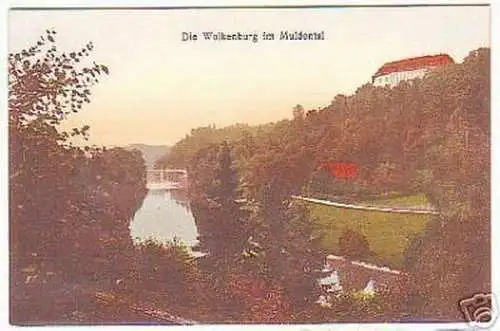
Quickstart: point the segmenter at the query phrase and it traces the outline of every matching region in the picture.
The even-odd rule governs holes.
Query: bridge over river
[[[186,189],[188,185],[188,175],[186,169],[153,169],[147,171],[147,188],[150,190],[161,190],[182,189]]]

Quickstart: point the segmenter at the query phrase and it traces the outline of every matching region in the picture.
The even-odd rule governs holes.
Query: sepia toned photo
[[[406,6],[187,7],[143,8],[10,8],[8,18],[9,277],[10,324],[17,325],[130,325],[289,324],[402,323],[453,323],[483,327],[494,324],[498,307],[491,286],[490,147],[490,7],[486,5]]]

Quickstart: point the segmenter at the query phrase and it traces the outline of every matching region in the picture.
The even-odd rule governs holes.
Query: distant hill
[[[126,149],[131,150],[136,149],[141,151],[146,164],[147,168],[153,168],[155,161],[169,152],[171,147],[166,145],[158,145],[136,144],[131,144],[123,147]]]

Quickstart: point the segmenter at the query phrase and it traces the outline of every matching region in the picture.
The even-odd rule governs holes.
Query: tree
[[[230,265],[235,258],[241,254],[247,238],[244,221],[244,215],[237,201],[239,195],[237,174],[232,165],[231,151],[227,142],[223,142],[220,146],[214,145],[204,150],[195,160],[191,167],[190,174],[193,180],[190,196],[193,196],[193,208],[199,224],[201,235],[201,246],[208,250],[215,264]]]
[[[213,299],[221,307],[225,307],[228,314],[241,315],[241,302],[237,295],[233,293],[228,285],[230,275],[239,268],[239,264],[244,250],[247,245],[248,233],[246,226],[246,212],[241,209],[238,200],[240,194],[238,188],[238,177],[233,165],[230,146],[226,141],[219,144],[213,144],[197,153],[194,158],[189,168],[191,179],[190,188],[191,204],[200,235],[200,248],[209,254],[202,263],[202,268],[209,273],[209,281],[215,292]]]
[[[488,49],[480,49],[470,53],[463,63],[435,73],[422,82],[422,88],[426,93],[424,109],[428,117],[433,118],[434,122],[428,124],[426,132],[425,142],[428,147],[425,151],[426,178],[422,187],[443,212],[434,222],[435,231],[430,235],[424,237],[417,253],[418,259],[412,268],[416,281],[412,284],[411,293],[413,297],[412,308],[422,314],[438,314],[444,318],[457,320],[462,318],[460,312],[452,306],[461,299],[479,292],[491,292],[490,268],[491,264],[490,249],[490,161],[489,157],[490,145],[489,135],[490,131],[489,119],[490,107],[490,53]]]
[[[299,120],[303,120],[305,115],[305,112],[303,106],[299,104],[298,104],[294,107],[293,108],[293,118]]]
[[[129,290],[139,296],[143,296],[143,291],[147,291],[152,296],[154,300],[163,301],[167,300],[171,303],[178,304],[183,307],[196,307],[198,302],[198,287],[201,280],[201,273],[196,264],[195,258],[188,252],[187,248],[175,241],[163,244],[150,239],[138,245],[137,251],[136,262],[130,277],[125,280]]]
[[[340,235],[338,244],[340,253],[345,256],[355,259],[362,259],[370,256],[370,252],[369,245],[367,238],[363,235],[351,229],[347,228],[346,227]]]
[[[94,63],[92,67],[78,67],[78,63],[88,56],[94,45],[90,43],[78,52],[57,54],[55,43],[55,31],[47,30],[46,35],[39,38],[35,46],[17,53],[12,53],[8,55],[9,93],[8,98],[9,116],[9,147],[11,231],[11,240],[14,259],[13,265],[20,269],[23,265],[30,264],[35,253],[38,258],[55,253],[50,251],[49,247],[56,247],[57,240],[54,236],[62,210],[72,209],[71,204],[81,198],[81,192],[71,191],[71,176],[85,161],[84,150],[71,146],[68,142],[70,137],[80,135],[86,137],[89,127],[75,128],[70,132],[60,130],[58,126],[68,115],[79,111],[83,103],[90,102],[90,88],[98,81],[97,76],[108,72],[108,68]]]
[[[64,53],[58,55],[54,37],[57,32],[48,30],[44,39],[43,35],[35,46],[16,54],[11,53],[8,57],[9,89],[9,123],[12,129],[17,129],[36,123],[49,124],[54,128],[72,112],[77,113],[84,103],[90,103],[90,89],[98,80],[99,75],[108,73],[108,67],[94,63],[92,67],[78,68],[78,64],[85,57],[89,55],[93,48],[93,44],[89,43],[78,52]],[[71,133],[63,132],[56,136],[58,141],[64,141],[70,136],[85,135],[89,127],[85,126],[81,129],[74,129]]]
[[[382,162],[373,170],[372,175],[372,183],[376,185],[381,191],[387,194],[392,190],[397,191],[402,188],[400,184],[405,181],[401,172],[401,171],[395,163],[386,162]]]
[[[314,231],[314,223],[303,204],[282,196],[284,187],[277,187],[278,181],[265,187],[260,197],[256,201],[256,206],[249,220],[252,231],[252,238],[260,248],[255,255],[250,257],[249,261],[254,261],[254,269],[246,272],[257,278],[261,278],[271,287],[278,287],[283,289],[283,301],[290,310],[290,312],[297,313],[307,309],[317,297],[316,275],[314,271],[320,268],[325,253],[319,247],[321,236]],[[284,200],[276,200],[280,198]]]
[[[231,259],[240,255],[243,250],[247,237],[247,233],[245,229],[243,215],[237,202],[238,196],[238,179],[236,171],[232,168],[232,160],[228,143],[225,141],[221,144],[218,159],[218,163],[214,175],[214,186],[209,191],[209,197],[217,204],[218,208],[215,212],[218,220],[217,226],[213,229],[215,233],[215,239],[218,243],[218,248],[210,253],[220,258],[224,264],[228,264]]]
[[[127,274],[133,248],[128,227],[130,218],[145,196],[145,164],[139,155],[119,149],[108,150],[93,146],[77,147],[72,145],[72,138],[87,138],[89,125],[66,131],[60,126],[70,114],[80,111],[84,104],[90,102],[91,89],[109,69],[103,65],[84,66],[85,59],[93,49],[93,44],[89,43],[79,51],[59,54],[55,45],[55,32],[48,30],[32,48],[8,55],[9,91],[8,97],[9,115],[10,244],[11,248],[11,321],[18,323],[47,322],[64,319],[79,308],[77,303],[84,300],[81,295],[90,283],[99,282],[102,287],[109,286],[115,279]]]

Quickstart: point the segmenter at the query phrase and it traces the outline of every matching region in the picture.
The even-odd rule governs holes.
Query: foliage
[[[142,243],[137,248],[137,252],[135,258],[136,263],[130,277],[126,280],[128,288],[142,296],[144,291],[149,292],[151,296],[156,296],[173,304],[178,304],[184,307],[195,307],[198,302],[196,285],[200,280],[201,274],[193,257],[186,247],[175,240],[165,244],[149,239]]]
[[[462,64],[443,72],[438,72],[428,78],[422,86],[428,97],[432,95],[438,97],[430,100],[425,112],[441,119],[429,126],[428,143],[430,147],[426,150],[425,159],[430,169],[426,179],[421,184],[443,212],[434,226],[434,231],[423,238],[423,242],[418,254],[419,258],[412,270],[417,278],[411,291],[415,298],[413,308],[425,314],[437,314],[448,318],[461,319],[460,312],[452,306],[462,298],[475,293],[491,291],[490,268],[490,155],[489,126],[490,102],[490,75],[489,71],[490,55],[489,49],[480,49],[470,53]],[[431,106],[440,106],[441,113],[437,114]],[[422,298],[427,298],[423,304]]]
[[[208,168],[203,168],[203,173],[199,172],[205,163],[193,163],[190,168],[191,174],[195,174],[196,178],[191,187],[191,195],[193,199],[193,205],[194,213],[198,215],[197,220],[199,227],[203,230],[200,239],[202,248],[208,250],[216,268],[219,262],[223,266],[230,264],[240,255],[244,248],[248,236],[245,227],[245,216],[237,201],[239,197],[237,173],[233,168],[229,145],[224,141],[220,146],[213,146],[205,151],[211,154],[211,163]]]
[[[231,274],[241,261],[242,254],[247,245],[248,235],[246,220],[247,212],[241,209],[238,201],[240,194],[238,187],[238,178],[232,162],[231,149],[228,143],[224,141],[218,145],[211,145],[204,149],[194,156],[193,161],[188,167],[190,175],[194,180],[190,182],[189,193],[191,200],[191,206],[199,231],[200,249],[208,253],[201,265],[202,270],[210,275],[204,280],[214,293],[211,297],[212,301],[217,302],[218,309],[224,309],[226,317],[231,316],[235,318],[243,313],[243,307],[242,298],[234,293],[229,286],[229,281]]]
[[[231,156],[238,152],[224,143],[220,146],[213,145],[200,151],[194,158],[190,168],[190,176],[194,179],[190,187],[190,194],[192,198],[192,208],[199,228],[202,245],[208,250],[212,268],[217,273],[215,286],[222,292],[227,294],[219,300],[234,302],[234,308],[238,306],[237,302],[241,302],[241,296],[231,289],[220,285],[227,282],[228,270],[241,270],[258,280],[275,284],[283,288],[286,303],[292,301],[295,309],[309,303],[314,291],[314,280],[312,272],[320,258],[317,250],[312,248],[319,240],[311,235],[312,223],[307,216],[306,209],[298,204],[281,203],[275,209],[277,201],[262,201],[251,195],[251,191],[246,190],[242,181],[237,181],[236,174],[231,166]],[[236,202],[247,193],[243,208]],[[276,193],[268,192],[269,196],[278,197]],[[266,188],[271,191],[279,185]],[[247,298],[242,301],[249,305]],[[216,281],[220,277],[223,281]]]
[[[157,161],[155,167],[167,167],[184,168],[193,163],[193,159],[198,151],[202,150],[212,145],[216,145],[220,144],[224,141],[231,142],[240,141],[244,142],[250,140],[255,136],[258,136],[272,128],[272,124],[263,125],[252,127],[245,124],[235,124],[230,126],[222,128],[216,128],[215,125],[211,126],[201,127],[192,130],[186,137],[175,144],[172,149]]]
[[[289,304],[287,303],[283,288],[266,282],[258,278],[253,278],[241,273],[235,273],[230,276],[229,286],[232,292],[241,299],[244,305],[243,315],[241,321],[244,323],[282,323],[290,320],[291,317]]]
[[[70,136],[87,134],[88,126],[84,126],[80,129],[76,128],[71,132],[62,132],[58,134],[50,128],[61,123],[68,115],[82,108],[83,103],[90,103],[90,89],[98,80],[97,76],[108,72],[108,67],[94,63],[92,67],[79,68],[78,64],[93,50],[93,44],[89,43],[83,48],[76,52],[57,54],[54,37],[55,31],[46,30],[46,35],[41,37],[34,46],[19,53],[11,53],[8,57],[9,89],[9,124],[12,129],[31,127],[39,133],[52,134],[52,140],[63,141]]]
[[[19,257],[26,262],[20,262],[20,267],[30,263],[33,257],[52,256],[58,252],[59,239],[53,237],[59,228],[65,228],[66,213],[79,214],[80,204],[72,205],[74,201],[84,200],[82,192],[72,190],[72,174],[77,173],[86,161],[84,152],[77,148],[68,148],[63,145],[70,135],[85,135],[88,127],[73,130],[70,134],[58,131],[56,126],[71,112],[76,112],[83,102],[87,101],[90,93],[88,88],[96,82],[95,76],[101,72],[102,67],[97,65],[77,72],[74,65],[94,47],[90,43],[78,53],[56,55],[56,48],[53,44],[55,31],[47,31],[45,38],[41,37],[35,46],[16,54],[9,54],[8,61],[9,83],[9,157],[11,199],[10,203],[13,245],[14,265]],[[39,252],[42,248],[50,251]]]
[[[291,306],[292,311],[296,312],[304,309],[313,302],[313,299],[317,293],[315,270],[319,269],[325,253],[318,247],[321,237],[313,233],[313,221],[302,203],[294,201],[284,201],[282,210],[263,210],[260,214],[254,215],[259,225],[255,230],[255,238],[261,245],[265,253],[264,262],[267,267],[267,276],[282,286],[286,297]]]
[[[342,256],[349,257],[353,259],[363,259],[370,256],[370,250],[368,241],[366,237],[358,232],[348,228],[345,228],[340,235],[338,244],[339,250]]]
[[[356,323],[360,321],[367,322],[387,322],[397,320],[403,313],[400,308],[402,303],[400,299],[390,293],[384,292],[379,292],[372,295],[362,294],[358,292],[352,293],[344,293],[338,296],[334,296],[331,301],[331,307],[327,308],[318,308],[322,314],[322,319],[333,322],[345,322]]]
[[[89,127],[85,125],[67,132],[59,126],[72,113],[78,112],[84,104],[90,102],[91,89],[101,75],[108,73],[108,67],[94,63],[90,68],[83,65],[84,61],[94,47],[91,42],[81,50],[68,53],[58,53],[55,43],[55,32],[48,30],[32,48],[8,55],[9,91],[9,150],[11,269],[12,320],[17,323],[44,320],[48,321],[63,318],[79,295],[75,290],[97,282],[106,287],[117,278],[128,273],[128,261],[134,253],[128,227],[129,219],[144,197],[145,193],[145,180],[144,163],[140,155],[119,149],[106,150],[102,148],[72,146],[72,137],[87,137]],[[62,305],[54,301],[53,305],[45,299],[67,302]],[[41,309],[42,305],[53,309]]]

